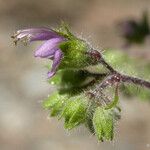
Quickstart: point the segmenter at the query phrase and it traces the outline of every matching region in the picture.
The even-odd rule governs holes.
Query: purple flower
[[[63,59],[63,54],[60,48],[59,49],[59,44],[65,41],[66,39],[58,34],[58,33],[53,30],[46,28],[32,28],[30,29],[18,30],[17,33],[12,36],[16,45],[19,40],[20,40],[26,43],[26,42],[39,41],[45,41],[35,52],[34,56],[37,57],[43,58],[47,58],[53,60],[52,68],[48,73],[48,78],[50,78],[55,75],[56,72],[58,67],[61,62],[62,57]]]

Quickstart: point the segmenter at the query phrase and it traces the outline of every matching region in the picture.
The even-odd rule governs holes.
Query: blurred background
[[[147,10],[150,16],[150,0],[74,0],[10,0],[0,0],[0,150],[73,150],[124,150],[150,150],[150,105],[148,101],[141,101],[137,98],[128,98],[123,96],[121,99],[122,117],[117,126],[115,140],[112,142],[98,143],[96,137],[91,136],[89,132],[84,127],[80,127],[74,131],[68,132],[64,130],[62,122],[56,119],[48,118],[48,112],[44,111],[41,106],[41,102],[45,97],[53,91],[52,87],[47,83],[46,78],[47,69],[44,68],[46,61],[33,58],[33,51],[39,44],[38,42],[27,46],[20,44],[16,47],[14,46],[10,37],[14,31],[24,28],[45,26],[48,27],[54,27],[63,20],[69,23],[73,31],[79,35],[87,39],[95,48],[104,49],[110,48],[117,49],[122,49],[123,40],[118,33],[116,26],[119,21],[133,18],[137,19],[141,18],[143,11]],[[139,64],[143,59],[146,64],[150,61],[150,40],[146,40],[144,44],[140,45],[135,44],[126,50],[121,50],[125,53],[138,60]]]

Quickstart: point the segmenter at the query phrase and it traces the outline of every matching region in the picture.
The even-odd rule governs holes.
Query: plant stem
[[[103,66],[107,68],[111,73],[115,73],[116,71],[112,66],[105,61],[103,57],[101,57],[100,62]]]
[[[139,78],[126,75],[124,75],[115,70],[112,66],[105,61],[103,57],[101,57],[100,61],[99,61],[102,65],[108,69],[110,73],[108,75],[105,80],[101,83],[99,87],[104,88],[102,87],[106,88],[106,86],[111,85],[117,82],[129,83],[133,83],[133,84],[137,85],[150,89],[150,82]]]
[[[150,89],[150,82],[148,81],[146,81],[142,79],[135,77],[133,77],[125,75],[120,76],[122,77],[122,82],[131,83],[141,86],[142,86],[146,88]]]

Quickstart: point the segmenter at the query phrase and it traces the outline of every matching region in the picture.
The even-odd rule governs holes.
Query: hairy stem
[[[108,69],[110,73],[109,74],[106,78],[99,86],[99,88],[106,88],[107,86],[115,84],[117,82],[129,83],[133,83],[133,84],[137,85],[150,89],[150,82],[139,78],[126,75],[124,75],[115,70],[112,66],[105,61],[103,57],[101,57],[100,61],[99,61],[102,65]]]
[[[122,82],[131,83],[135,84],[136,85],[142,86],[146,88],[150,89],[150,82],[148,81],[146,81],[142,79],[138,78],[125,75],[120,76],[122,77]]]
[[[112,66],[105,61],[103,57],[101,57],[100,62],[103,66],[107,68],[111,73],[115,73],[116,71]]]

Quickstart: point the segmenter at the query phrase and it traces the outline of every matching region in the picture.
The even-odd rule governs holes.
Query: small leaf
[[[92,134],[95,134],[95,132],[93,124],[93,117],[96,107],[97,109],[97,104],[93,101],[89,101],[88,106],[86,112],[85,126],[87,127]]]
[[[74,122],[78,122],[79,123],[83,121],[84,121],[85,117],[86,106],[85,102],[84,104],[83,101],[80,101],[78,107],[77,108],[71,117],[69,121],[69,123]]]
[[[104,136],[103,131],[102,125],[101,122],[102,122],[101,117],[101,111],[102,111],[100,107],[98,107],[95,112],[93,118],[93,123],[95,131],[96,134],[98,139],[101,141],[103,141]]]
[[[65,102],[62,100],[60,100],[52,107],[50,115],[53,117],[56,116],[60,115],[63,109],[64,105]]]
[[[59,97],[60,97],[58,93],[57,92],[51,95],[45,100],[43,102],[43,107],[46,109],[48,109],[52,107],[59,101]]]
[[[97,134],[98,139],[102,141],[105,140],[112,140],[114,135],[114,126],[113,115],[111,114],[111,110],[105,110],[105,109],[101,107],[97,107],[97,108],[94,114],[93,119],[93,123],[95,131],[96,136]]]
[[[65,128],[70,129],[71,129],[75,127],[85,121],[86,106],[86,102],[83,100],[79,98],[77,99],[70,99],[70,100],[64,108],[64,111],[62,113],[62,117],[66,118],[65,119]]]
[[[60,95],[60,94],[56,92],[56,93],[53,94],[46,99],[43,103],[43,107],[46,109],[50,109],[51,110],[51,114],[49,115],[53,116],[56,116],[62,113],[60,112],[62,111],[64,106],[68,99],[68,96],[66,95]]]

